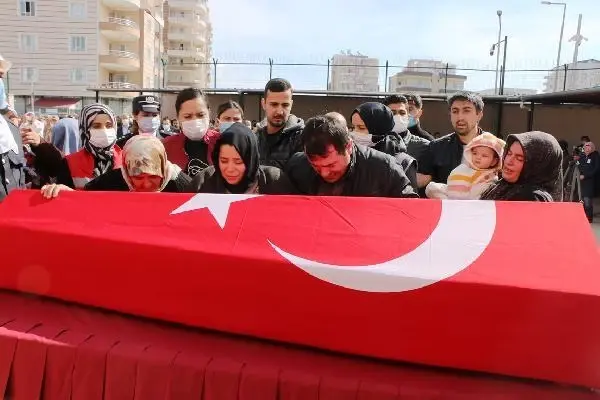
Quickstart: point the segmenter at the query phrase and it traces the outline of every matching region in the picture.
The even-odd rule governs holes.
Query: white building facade
[[[355,92],[379,92],[379,60],[375,58],[370,58],[360,54],[354,54],[348,53],[337,54],[332,57],[331,74],[328,89],[332,91]]]

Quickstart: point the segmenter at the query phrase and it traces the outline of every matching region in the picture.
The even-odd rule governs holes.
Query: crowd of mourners
[[[179,93],[175,102],[176,118],[161,117],[160,101],[153,95],[143,95],[132,99],[132,116],[118,116],[105,104],[84,105],[78,117],[36,119],[32,112],[19,117],[2,96],[0,125],[0,154],[2,158],[0,200],[15,188],[38,188],[47,199],[58,197],[60,192],[73,190],[200,193],[296,194],[311,195],[454,199],[459,200],[582,201],[588,218],[592,222],[594,191],[598,189],[600,157],[587,136],[573,151],[544,131],[508,135],[506,141],[479,128],[484,108],[483,99],[475,93],[459,92],[448,97],[448,109],[454,132],[436,139],[421,127],[422,99],[416,94],[392,95],[382,101],[359,104],[349,115],[331,112],[304,120],[292,114],[293,87],[286,79],[272,79],[266,85],[261,102],[266,118],[254,126],[244,119],[244,111],[238,103],[230,101],[220,105],[212,116],[207,99],[199,88],[187,88]]]

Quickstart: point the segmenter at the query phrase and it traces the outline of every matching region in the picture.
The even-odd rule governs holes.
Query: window
[[[87,71],[83,68],[75,68],[71,70],[71,82],[74,83],[86,83],[87,81]]]
[[[26,68],[22,68],[21,75],[21,81],[24,83],[30,83],[37,82],[38,78],[38,69],[33,67],[24,67]]]
[[[35,1],[31,0],[28,1],[24,0],[19,0],[19,11],[21,16],[34,16],[36,15],[35,10]]]
[[[20,33],[19,43],[19,47],[21,51],[26,52],[33,52],[37,51],[38,45],[37,36],[32,34],[26,34],[22,33],[21,35]]]
[[[69,8],[69,16],[72,18],[79,18],[81,19],[86,17],[86,4],[83,2],[71,2]]]
[[[84,36],[71,36],[70,39],[70,51],[73,52],[82,52],[86,51],[86,37]]]

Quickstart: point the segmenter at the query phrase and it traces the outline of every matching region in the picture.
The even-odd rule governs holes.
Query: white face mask
[[[201,140],[205,135],[208,129],[208,121],[205,119],[195,119],[181,122],[181,126],[183,134],[189,139],[194,141]]]
[[[138,124],[140,132],[147,134],[154,134],[158,129],[161,123],[160,119],[157,115],[157,117],[142,117],[138,120]]]
[[[372,136],[371,134],[360,134],[352,132],[351,131],[351,136],[354,142],[361,145],[369,147],[373,145]]]
[[[235,123],[233,122],[220,122],[219,125],[219,130],[221,133],[228,129],[230,127]]]
[[[399,115],[394,115],[393,120],[394,118],[395,125],[393,129],[394,132],[399,133],[405,132],[408,129],[409,119],[408,115],[403,116]]]
[[[100,148],[104,148],[109,146],[115,143],[116,139],[116,130],[113,128],[108,128],[104,129],[90,129],[90,137],[89,142],[95,147]]]

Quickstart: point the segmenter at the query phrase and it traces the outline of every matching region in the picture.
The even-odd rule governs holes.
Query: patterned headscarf
[[[86,149],[93,156],[95,160],[94,177],[101,175],[113,168],[113,153],[114,143],[104,148],[98,148],[90,143],[90,130],[96,115],[105,114],[109,116],[114,127],[116,130],[116,117],[113,111],[107,106],[97,103],[84,106],[81,111],[79,119],[79,129],[81,137],[81,141],[82,147]]]
[[[140,175],[145,173],[151,175],[159,176],[163,178],[159,191],[162,191],[170,181],[176,179],[182,169],[167,160],[167,153],[162,143],[158,138],[148,135],[137,135],[129,139],[123,149],[123,163],[121,169],[122,175],[130,190],[134,192],[134,188],[131,182],[131,177]]]

